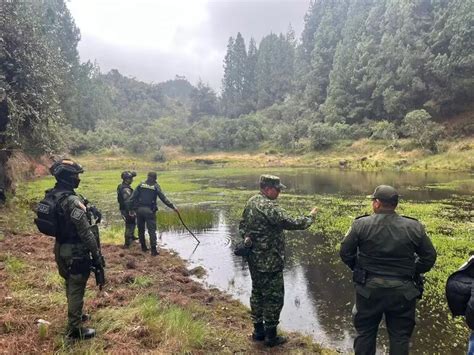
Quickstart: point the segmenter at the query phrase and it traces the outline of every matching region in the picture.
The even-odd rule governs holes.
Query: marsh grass
[[[135,288],[147,288],[153,284],[153,279],[150,277],[143,275],[145,276],[138,276],[134,278],[133,282],[130,287]]]
[[[202,231],[211,228],[216,221],[216,217],[212,211],[207,210],[200,208],[184,208],[179,211],[184,222],[191,230]],[[169,231],[169,230],[184,231],[185,229],[175,212],[159,211],[157,214],[157,222],[159,227],[164,230]]]

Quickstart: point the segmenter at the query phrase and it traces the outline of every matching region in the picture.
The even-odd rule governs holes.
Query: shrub
[[[337,129],[330,125],[326,123],[317,123],[312,126],[310,134],[312,148],[316,150],[327,148],[334,144],[337,139],[338,134]]]
[[[439,124],[431,120],[431,116],[425,109],[408,112],[403,121],[403,133],[407,136],[413,139],[416,144],[424,149],[428,149],[434,152],[438,152],[438,141],[441,137],[443,133],[443,127]]]
[[[385,120],[374,123],[372,126],[372,134],[369,138],[376,140],[384,140],[393,141],[398,139],[398,136],[397,129],[394,123],[386,120]]]

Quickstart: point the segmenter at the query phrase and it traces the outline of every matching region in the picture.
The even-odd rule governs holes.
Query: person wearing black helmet
[[[79,186],[80,180],[79,175],[85,171],[79,164],[68,159],[62,159],[51,166],[50,171],[57,181],[54,187],[45,193],[55,195],[58,206],[58,226],[54,251],[59,273],[65,280],[68,311],[68,326],[67,335],[72,338],[79,339],[86,339],[94,337],[96,333],[94,329],[83,327],[82,322],[88,319],[87,315],[83,314],[84,295],[86,286],[90,273],[91,266],[103,270],[104,262],[97,239],[92,230],[86,200],[81,196],[76,194],[74,190]]]
[[[138,185],[132,195],[131,199],[131,204],[137,215],[137,223],[139,239],[141,245],[142,251],[146,252],[148,250],[145,239],[145,224],[150,238],[151,255],[154,256],[158,255],[157,245],[156,226],[157,196],[167,206],[173,210],[178,211],[171,201],[169,201],[162,191],[157,182],[157,176],[156,172],[149,172],[146,180]]]
[[[136,214],[131,208],[130,204],[128,203],[133,193],[133,189],[131,186],[133,179],[136,175],[136,173],[131,171],[125,171],[121,173],[122,183],[118,185],[117,190],[117,198],[119,205],[121,215],[125,223],[124,244],[124,248],[129,248],[131,244],[135,238],[134,233],[136,225]]]

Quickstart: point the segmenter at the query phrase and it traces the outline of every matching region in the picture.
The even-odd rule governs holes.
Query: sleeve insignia
[[[71,218],[75,220],[80,220],[85,213],[85,211],[80,208],[74,208],[71,213]]]

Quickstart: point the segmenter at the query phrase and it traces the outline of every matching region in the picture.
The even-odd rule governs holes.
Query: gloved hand
[[[88,208],[96,220],[96,223],[99,224],[101,222],[102,218],[102,214],[99,209],[98,209],[93,205],[89,205]]]

